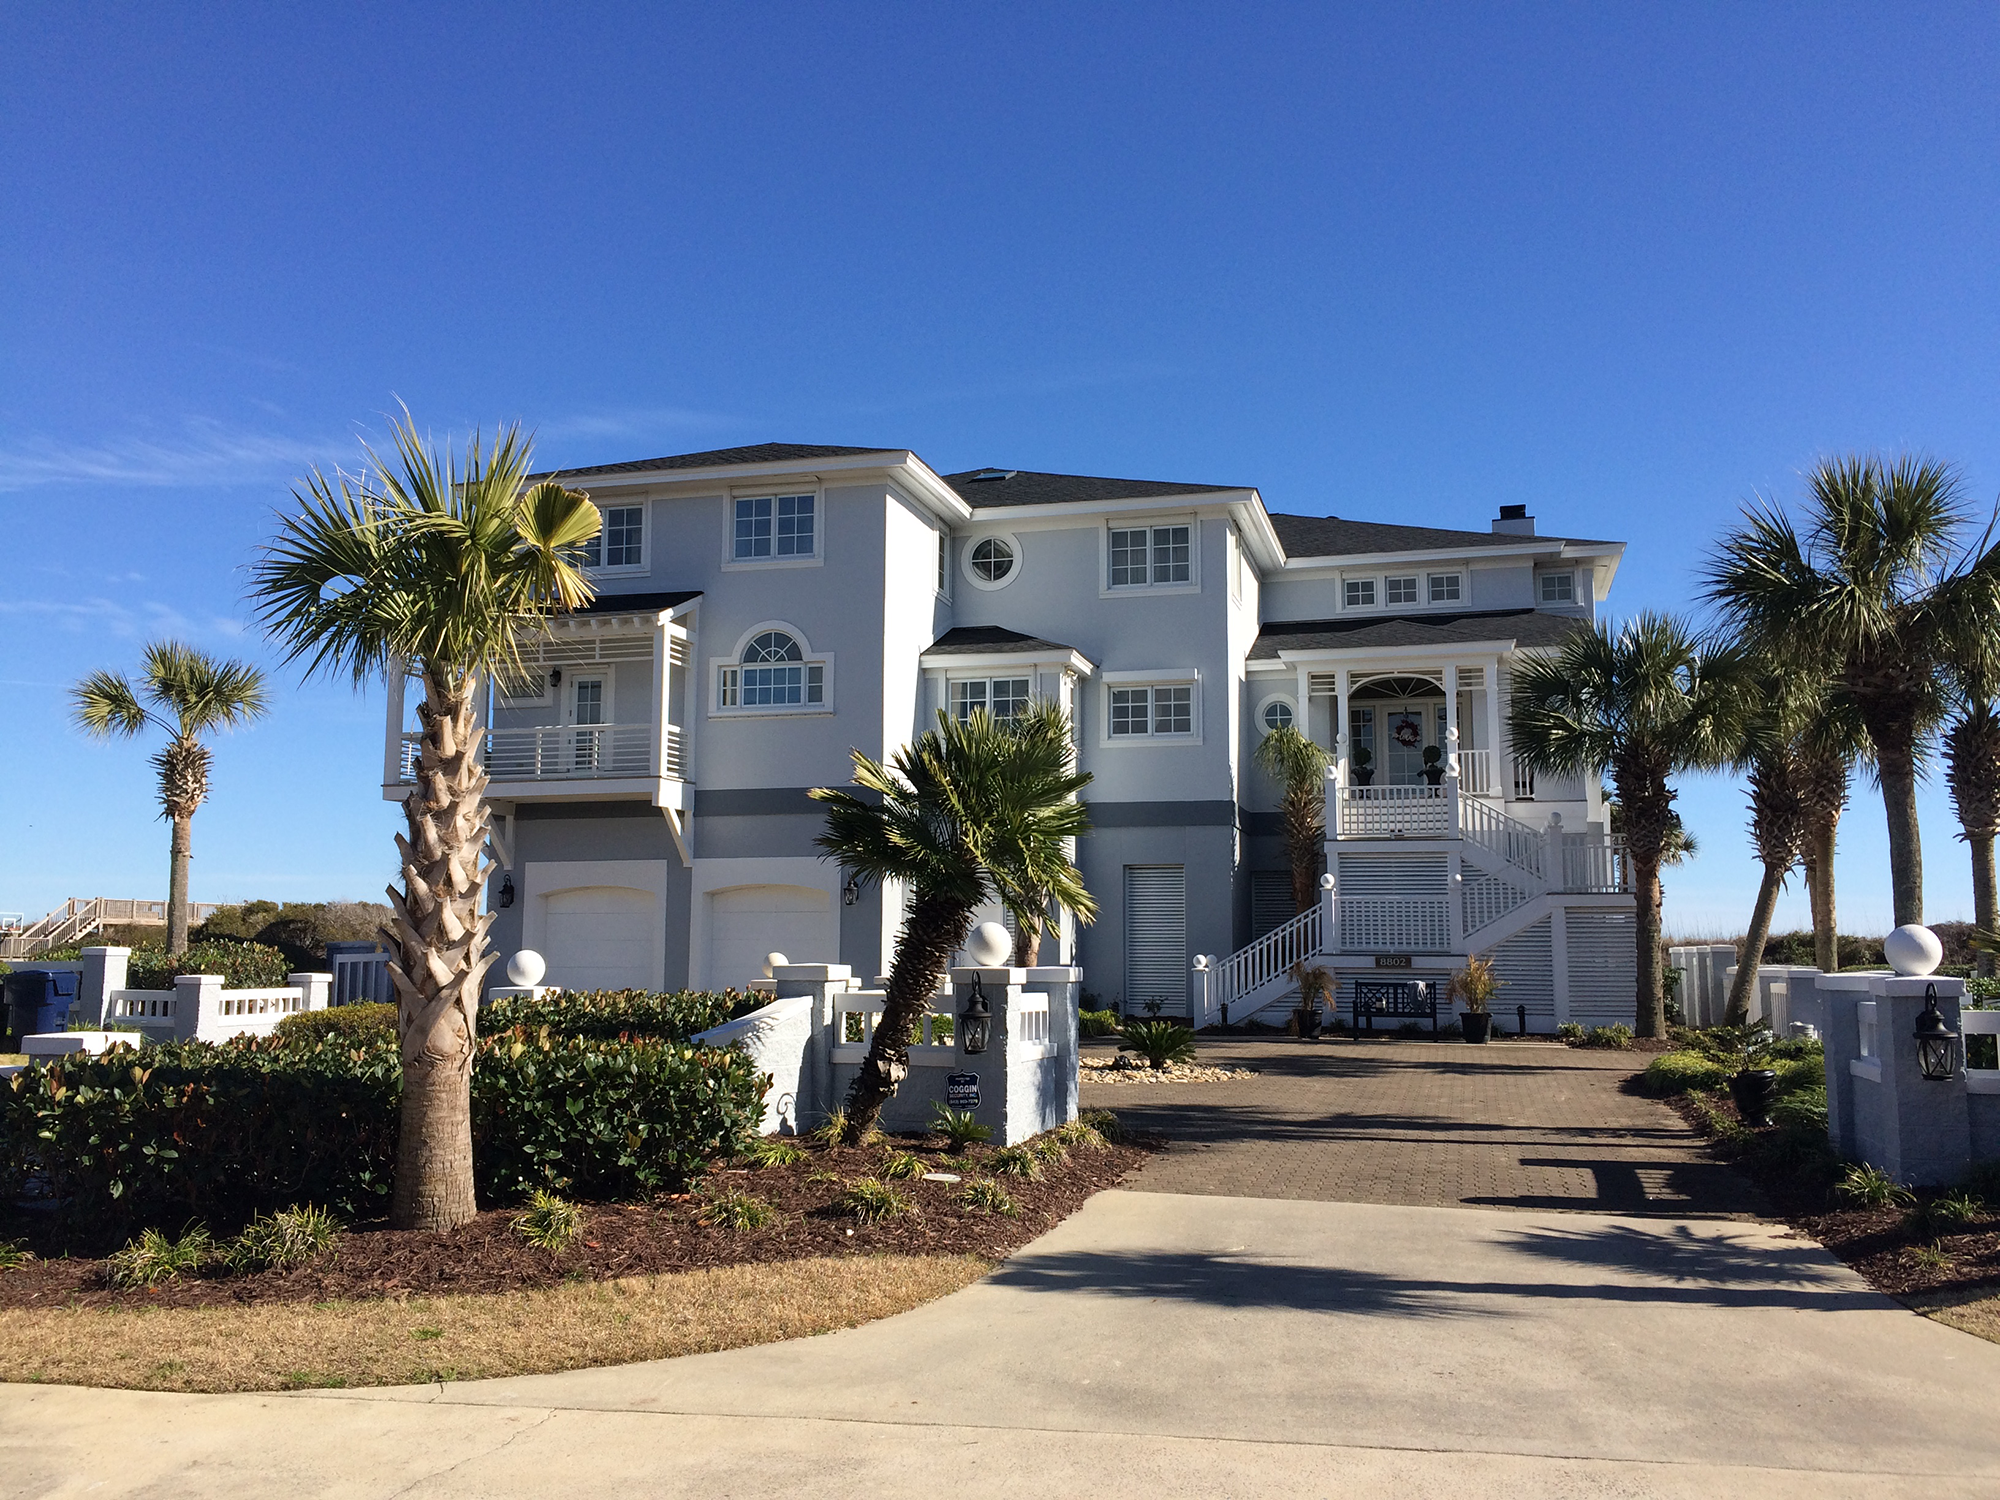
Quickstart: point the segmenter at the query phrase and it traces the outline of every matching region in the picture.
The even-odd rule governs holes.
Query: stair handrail
[[[1476,799],[1462,798],[1458,800],[1461,837],[1534,878],[1539,883],[1546,883],[1548,878],[1544,866],[1546,839],[1544,832]]]
[[[1219,962],[1218,1001],[1225,1005],[1288,972],[1293,965],[1319,953],[1323,902],[1315,902],[1312,906]]]

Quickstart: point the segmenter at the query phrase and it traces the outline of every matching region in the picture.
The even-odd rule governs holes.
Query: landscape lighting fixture
[[[1935,984],[1927,984],[1925,994],[1926,1007],[1918,1018],[1914,1031],[1920,1066],[1924,1078],[1931,1081],[1947,1081],[1957,1073],[1957,1047],[1960,1034],[1947,1026],[1939,1010]]]
[[[988,1045],[992,1013],[984,994],[980,976],[976,972],[965,1007],[958,1017],[962,1051],[969,1055],[983,1054]]]

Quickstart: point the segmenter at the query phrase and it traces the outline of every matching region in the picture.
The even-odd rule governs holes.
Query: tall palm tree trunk
[[[934,993],[947,973],[951,955],[965,943],[974,908],[945,896],[919,893],[912,902],[890,969],[883,1010],[867,1053],[846,1095],[846,1144],[858,1144],[873,1129],[883,1107],[908,1073],[908,1048]]]
[[[1662,892],[1658,854],[1643,855],[1634,850],[1632,862],[1636,904],[1637,972],[1635,1034],[1643,1038],[1664,1037],[1666,1029],[1663,984],[1664,977],[1660,945],[1662,926]]]
[[[1877,770],[1883,798],[1888,837],[1894,925],[1920,924],[1923,919],[1923,882],[1921,840],[1917,813],[1914,732],[1905,714],[1893,713],[1867,716],[1867,728],[1875,747]]]
[[[1776,903],[1788,869],[1766,861],[1747,934],[1745,938],[1724,1014],[1723,1025],[1742,1026],[1748,1023],[1749,998],[1755,987],[1759,967],[1768,938]]]
[[[481,852],[487,835],[486,776],[478,758],[474,679],[461,678],[453,691],[426,667],[417,785],[404,803],[408,832],[397,836],[404,886],[387,891],[395,912],[389,973],[398,993],[403,1079],[400,1138],[390,1220],[397,1229],[445,1230],[466,1222],[475,1215],[470,1106],[476,1011],[484,973],[492,961],[485,939],[494,914],[479,912],[487,872]]]
[[[171,816],[170,857],[170,874],[167,905],[167,948],[170,956],[178,957],[186,953],[189,943],[190,922],[188,896],[191,860],[191,813],[176,813]]]
[[[2000,715],[1988,701],[1975,701],[1950,728],[1945,739],[1948,784],[1964,838],[1971,854],[1975,924],[1982,932],[1993,933],[2000,899],[1996,899],[1994,848],[1996,833],[2000,833]],[[1977,954],[1977,973],[1989,977],[1994,971],[1995,955],[1982,951]]]
[[[1805,864],[1813,927],[1815,966],[1824,973],[1838,972],[1840,964],[1837,932],[1836,887],[1834,872],[1837,819],[1840,811],[1836,808],[1830,817],[1817,820],[1809,835]]]
[[[1291,868],[1292,890],[1296,912],[1304,912],[1316,905],[1319,898],[1318,883],[1325,857],[1324,791],[1317,779],[1313,783],[1290,785],[1284,795],[1282,808]]]

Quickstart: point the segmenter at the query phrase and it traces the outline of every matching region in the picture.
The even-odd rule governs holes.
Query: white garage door
[[[649,892],[627,887],[603,886],[568,889],[546,896],[544,945],[548,984],[572,990],[651,988],[662,981],[654,968],[661,935],[654,930],[659,920],[656,896]]]
[[[762,962],[768,953],[778,950],[797,963],[838,963],[838,939],[828,893],[809,887],[778,885],[728,887],[710,894],[709,937],[706,960],[706,984],[713,988],[741,988],[763,975]]]

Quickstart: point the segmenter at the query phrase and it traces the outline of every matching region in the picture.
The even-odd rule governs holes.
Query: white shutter
[[[1127,1013],[1144,1014],[1148,1001],[1159,1000],[1162,1014],[1186,1015],[1189,958],[1187,946],[1185,866],[1126,866],[1125,871],[1125,932],[1126,960],[1124,1002]]]

